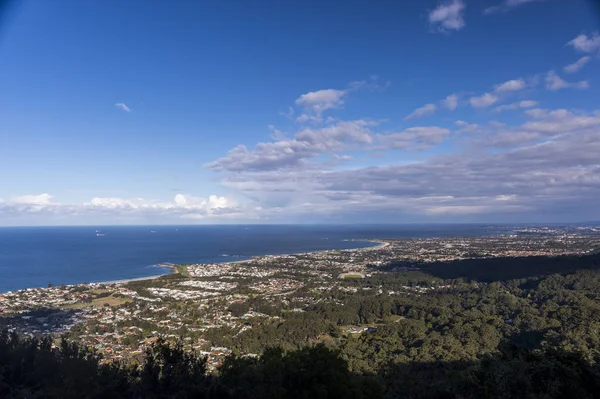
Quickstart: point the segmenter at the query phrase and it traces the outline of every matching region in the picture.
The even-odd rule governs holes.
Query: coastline
[[[368,239],[362,240],[358,239],[356,240],[345,240],[343,241],[358,242],[369,242],[379,244],[367,247],[350,248],[344,249],[329,249],[313,251],[306,252],[292,253],[286,253],[270,255],[260,255],[254,256],[249,259],[242,260],[229,262],[213,262],[217,264],[226,263],[243,263],[248,262],[262,258],[267,257],[282,257],[302,255],[312,255],[322,253],[333,252],[331,251],[349,252],[371,250],[380,249],[385,247],[389,245],[389,243],[381,240],[376,240]]]
[[[251,262],[266,257],[283,257],[299,255],[311,255],[336,251],[350,252],[361,251],[367,251],[379,249],[387,247],[389,243],[381,240],[365,239],[366,240],[355,239],[347,241],[358,242],[370,242],[376,244],[372,246],[343,249],[331,249],[297,253],[288,253],[272,255],[260,255],[254,256],[249,259],[226,262],[213,262],[213,264],[238,264]],[[133,279],[119,280],[112,283],[126,283],[132,281],[152,280],[167,275],[172,274],[177,272],[178,267],[184,266],[182,265],[170,265],[160,264],[156,266],[171,268],[172,269],[171,273],[148,277],[135,278]],[[209,263],[198,263],[198,265],[207,264]],[[108,284],[108,282],[104,282],[103,284]],[[103,283],[95,283],[99,285]]]
[[[173,272],[170,273],[151,276],[135,278],[118,280],[108,281],[98,282],[92,283],[88,283],[88,285],[94,285],[115,284],[122,284],[131,282],[136,281],[152,280],[157,279],[166,275],[172,274]],[[83,284],[73,284],[76,285],[85,285]]]
[[[390,244],[382,240],[366,239],[352,239],[344,241],[357,242],[368,242],[376,244],[368,247],[362,247],[342,249],[328,249],[315,251],[296,253],[286,253],[271,255],[270,254],[253,256],[249,259],[230,261],[214,262],[211,264],[238,264],[250,262],[266,257],[283,257],[299,255],[310,255],[335,251],[351,252],[358,251],[369,251],[384,248]],[[151,276],[124,279],[107,281],[92,282],[73,284],[63,284],[67,287],[78,286],[92,286],[101,285],[124,284],[135,281],[154,280],[178,272],[178,268],[185,264],[176,264],[164,263],[154,265],[154,266],[171,269],[170,272]],[[50,287],[27,287],[19,290],[0,292],[0,296],[4,293],[35,289],[47,289]],[[212,263],[198,263],[199,265]]]
[[[170,272],[162,274],[144,277],[133,278],[117,280],[109,281],[105,281],[93,283],[88,284],[95,284],[99,285],[104,284],[123,284],[135,281],[153,280],[168,275],[172,274],[177,273],[177,268],[182,265],[168,264],[158,264],[153,266],[170,269]],[[77,285],[83,285],[81,284],[74,284]]]

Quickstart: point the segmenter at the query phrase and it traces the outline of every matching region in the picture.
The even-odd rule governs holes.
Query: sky
[[[600,8],[585,0],[518,0],[292,1],[24,0],[1,3],[0,24],[0,225],[195,224],[249,223],[456,223],[574,222],[600,219]]]

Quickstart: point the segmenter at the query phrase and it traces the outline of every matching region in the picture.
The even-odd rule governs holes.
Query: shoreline
[[[249,259],[233,261],[229,261],[206,263],[193,263],[198,265],[207,264],[226,264],[224,263],[238,264],[250,262],[265,257],[281,257],[301,255],[308,255],[336,251],[340,251],[349,252],[353,251],[374,250],[384,248],[390,244],[382,240],[364,239],[352,239],[350,240],[343,240],[347,242],[369,242],[377,245],[363,247],[340,249],[329,249],[297,253],[284,253],[272,255],[259,255],[253,256]],[[170,272],[151,276],[124,279],[116,280],[93,282],[70,284],[57,284],[52,287],[31,287],[15,290],[11,290],[0,292],[0,295],[11,292],[55,288],[62,286],[68,287],[79,286],[92,286],[101,285],[124,284],[135,281],[154,280],[172,274],[177,273],[179,267],[186,264],[157,264],[153,266],[171,269]]]
[[[367,250],[371,250],[380,249],[388,246],[390,243],[380,240],[367,240],[343,240],[349,242],[369,242],[379,244],[366,247],[351,248],[345,249],[331,249],[321,250],[306,252],[292,253],[272,254],[252,256],[251,259],[240,260],[236,261],[226,262],[212,262],[217,264],[226,263],[243,263],[248,262],[262,258],[267,257],[281,257],[303,255],[310,255],[314,254],[330,252],[334,251],[349,252]],[[197,263],[200,265],[205,263]]]
[[[282,257],[300,255],[308,255],[336,251],[340,251],[349,252],[367,250],[374,250],[387,247],[390,243],[380,240],[349,240],[347,241],[366,242],[370,242],[378,245],[376,245],[365,247],[342,249],[331,249],[297,253],[290,253],[271,255],[261,255],[253,256],[249,259],[240,260],[227,262],[197,263],[194,265],[213,264],[237,264],[246,263],[266,257]],[[111,282],[89,283],[90,284],[122,284],[134,281],[153,280],[171,274],[177,273],[177,268],[185,265],[183,264],[159,264],[155,266],[168,268],[172,269],[170,273],[166,273],[161,275],[128,279],[112,281]]]
[[[172,274],[177,273],[177,267],[182,265],[170,264],[156,264],[155,267],[158,267],[170,269],[170,272],[162,274],[144,277],[133,278],[99,282],[89,283],[86,285],[92,285],[113,284],[125,284],[131,282],[137,281],[152,280],[157,279],[164,276]],[[81,284],[73,284],[76,285],[84,285],[83,283]]]
[[[122,284],[136,281],[151,280],[157,279],[166,275],[172,274],[172,272],[170,273],[151,276],[135,278],[118,280],[109,281],[105,281],[92,283],[88,283],[87,285],[94,285],[115,284]],[[73,284],[76,285],[84,285],[83,283],[81,284]]]

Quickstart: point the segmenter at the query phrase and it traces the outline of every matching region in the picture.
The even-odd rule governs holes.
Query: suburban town
[[[226,356],[237,349],[219,345],[224,339],[215,337],[224,331],[233,338],[241,339],[256,327],[285,322],[287,315],[303,313],[317,304],[327,302],[337,303],[331,293],[336,291],[349,296],[365,290],[379,296],[422,295],[433,290],[442,290],[451,287],[435,278],[424,278],[422,284],[412,284],[390,289],[368,282],[374,276],[392,273],[417,273],[428,265],[460,260],[544,256],[585,255],[597,250],[600,245],[600,232],[595,228],[538,228],[493,236],[396,239],[379,239],[372,247],[352,250],[340,250],[291,255],[263,256],[244,261],[210,264],[172,265],[173,273],[157,278],[129,281],[34,288],[0,294],[0,328],[26,335],[51,335],[76,340],[102,353],[105,361],[128,359],[143,355],[146,347],[160,338],[182,342],[185,347],[207,356],[210,369],[216,368]],[[355,334],[375,329],[374,325],[340,326],[340,334]],[[260,311],[255,304],[262,304],[263,308],[276,311]],[[241,356],[257,356],[258,353],[245,352]]]

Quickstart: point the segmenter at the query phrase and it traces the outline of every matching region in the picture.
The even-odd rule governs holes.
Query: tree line
[[[551,348],[538,351],[512,345],[502,348],[498,353],[484,356],[473,362],[459,361],[422,363],[418,362],[389,364],[381,374],[352,373],[339,351],[328,349],[322,344],[286,352],[279,348],[268,349],[258,358],[228,356],[216,375],[207,373],[206,358],[184,351],[180,344],[170,344],[160,340],[148,349],[140,364],[101,363],[101,356],[64,339],[55,348],[49,339],[22,338],[17,335],[4,332],[0,336],[0,398],[246,398],[250,399],[279,398],[417,398],[595,398],[600,390],[600,374],[598,368],[578,354]],[[418,326],[415,332],[405,332],[414,339],[419,339]]]

